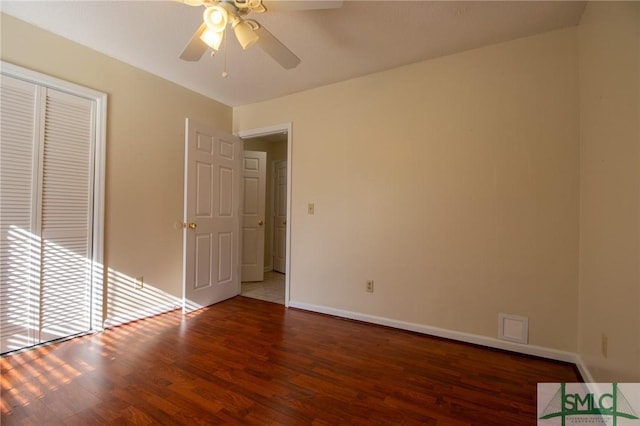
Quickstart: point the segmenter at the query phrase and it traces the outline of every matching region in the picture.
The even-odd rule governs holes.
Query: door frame
[[[286,239],[285,292],[285,307],[289,307],[290,296],[291,268],[291,225],[292,181],[292,145],[293,141],[292,130],[292,122],[265,127],[238,131],[236,135],[242,139],[245,139],[281,133],[287,133],[287,196],[286,215],[287,219],[286,232]]]

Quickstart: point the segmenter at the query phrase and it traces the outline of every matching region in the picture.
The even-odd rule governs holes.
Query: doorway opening
[[[264,187],[264,196],[258,196],[260,186],[258,174],[248,170],[243,177],[245,183],[243,194],[247,208],[243,228],[243,251],[242,255],[243,271],[240,294],[245,296],[282,304],[288,307],[289,293],[289,253],[290,231],[289,221],[290,209],[290,187],[291,137],[290,124],[241,132],[237,133],[244,141],[245,163],[250,166],[257,165],[256,158],[262,158],[258,153],[265,156],[266,177]],[[263,265],[259,274],[256,274],[255,263]],[[264,236],[255,239],[256,232],[263,232]],[[256,200],[264,205],[254,207]],[[259,213],[253,217],[253,210]],[[258,226],[251,226],[255,221]]]

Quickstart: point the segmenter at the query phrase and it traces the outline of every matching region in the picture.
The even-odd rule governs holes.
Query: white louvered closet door
[[[0,249],[1,307],[0,317],[2,352],[87,331],[91,328],[90,320],[92,264],[93,134],[95,110],[94,101],[2,76],[2,122],[0,176],[0,203],[2,242]]]
[[[93,105],[91,101],[46,88],[46,102],[44,126],[44,142],[42,162],[41,225],[42,250],[41,257],[41,301],[40,340],[45,341],[89,330],[89,319],[91,268],[91,216],[92,186],[91,153]]]
[[[35,173],[34,162],[34,141],[36,137],[36,107],[37,87],[32,84],[1,75],[0,86],[0,307],[0,346],[1,352],[35,344],[37,325],[34,320],[37,309],[35,298],[39,298],[39,289],[35,282],[39,273],[39,240],[36,236],[35,211],[33,203],[35,195],[33,177]]]

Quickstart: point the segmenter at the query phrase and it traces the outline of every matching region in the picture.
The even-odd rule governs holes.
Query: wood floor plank
[[[92,425],[209,424],[414,425],[536,425],[536,383],[541,382],[574,382],[581,381],[573,365],[465,344],[404,331],[287,308],[278,304],[242,297],[237,297],[185,316],[176,311],[106,330],[100,333],[0,358],[1,419],[2,425],[47,424]]]

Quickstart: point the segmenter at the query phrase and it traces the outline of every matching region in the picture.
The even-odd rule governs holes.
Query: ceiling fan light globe
[[[223,37],[224,33],[220,32],[212,31],[209,27],[200,35],[200,39],[212,49],[215,51],[219,50]]]
[[[257,42],[259,38],[251,24],[245,21],[236,21],[233,25],[234,32],[238,41],[243,49],[247,49]]]
[[[205,23],[209,29],[215,32],[223,32],[228,22],[228,13],[226,9],[218,5],[215,6],[207,7],[203,15],[203,19]]]

